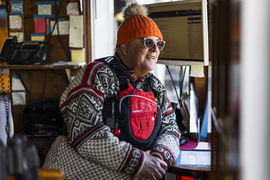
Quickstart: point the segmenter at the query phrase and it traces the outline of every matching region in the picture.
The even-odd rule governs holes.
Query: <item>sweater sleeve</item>
[[[156,79],[154,79],[155,83],[156,90],[158,91],[158,96],[156,100],[162,109],[162,122],[160,130],[156,139],[153,146],[152,146],[150,154],[156,156],[165,161],[168,165],[169,166],[173,164],[176,160],[180,153],[180,144],[179,140],[181,136],[181,134],[178,126],[176,120],[176,116],[174,111],[172,108],[171,103],[167,97],[166,91],[162,84]]]
[[[112,134],[110,128],[102,122],[102,113],[104,101],[105,98],[115,95],[119,91],[118,86],[119,83],[116,79],[112,71],[107,66],[100,62],[95,62],[89,64],[80,74],[76,76],[62,96],[60,108],[67,126],[68,137],[71,144],[80,154],[82,156],[90,161],[97,163],[109,169],[116,171],[134,175],[139,174],[144,163],[144,152],[138,149],[132,147],[132,145],[123,141],[119,141],[119,139]]]

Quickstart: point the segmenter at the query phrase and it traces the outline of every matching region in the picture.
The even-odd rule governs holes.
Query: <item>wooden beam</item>
[[[84,24],[84,43],[85,51],[86,63],[92,62],[92,50],[91,46],[92,42],[91,33],[91,4],[90,0],[83,0],[83,6]]]

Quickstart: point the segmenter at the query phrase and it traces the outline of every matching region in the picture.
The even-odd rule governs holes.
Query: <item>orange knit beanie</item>
[[[151,18],[147,17],[147,9],[137,4],[131,4],[124,12],[124,19],[125,19],[120,26],[118,30],[117,37],[117,41],[116,48],[121,44],[135,39],[150,36],[155,36],[159,38],[161,40],[163,40],[163,37],[158,27],[154,21]],[[143,12],[141,9],[139,8],[143,8]],[[128,13],[125,11],[129,11]]]

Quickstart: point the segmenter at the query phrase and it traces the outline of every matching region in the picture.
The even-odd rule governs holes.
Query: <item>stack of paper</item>
[[[195,166],[210,166],[211,164],[211,151],[192,150],[189,151],[183,150],[182,151],[181,149],[180,154],[177,160],[176,165],[180,165]]]
[[[72,65],[79,66],[83,66],[87,63],[83,62],[71,62],[73,61],[69,62],[68,61],[67,65]]]

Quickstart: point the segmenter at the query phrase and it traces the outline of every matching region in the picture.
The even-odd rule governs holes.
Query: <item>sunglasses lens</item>
[[[164,48],[165,44],[165,42],[163,41],[159,41],[158,40],[157,45],[160,51],[161,50]]]
[[[154,43],[155,42],[151,39],[147,39],[149,38],[145,39],[145,46],[150,49],[153,47]]]
[[[145,47],[150,49],[153,48],[155,42],[150,38],[145,38],[144,41]],[[161,41],[157,41],[157,46],[159,50],[162,50],[163,49],[165,45],[165,41],[159,40]]]

